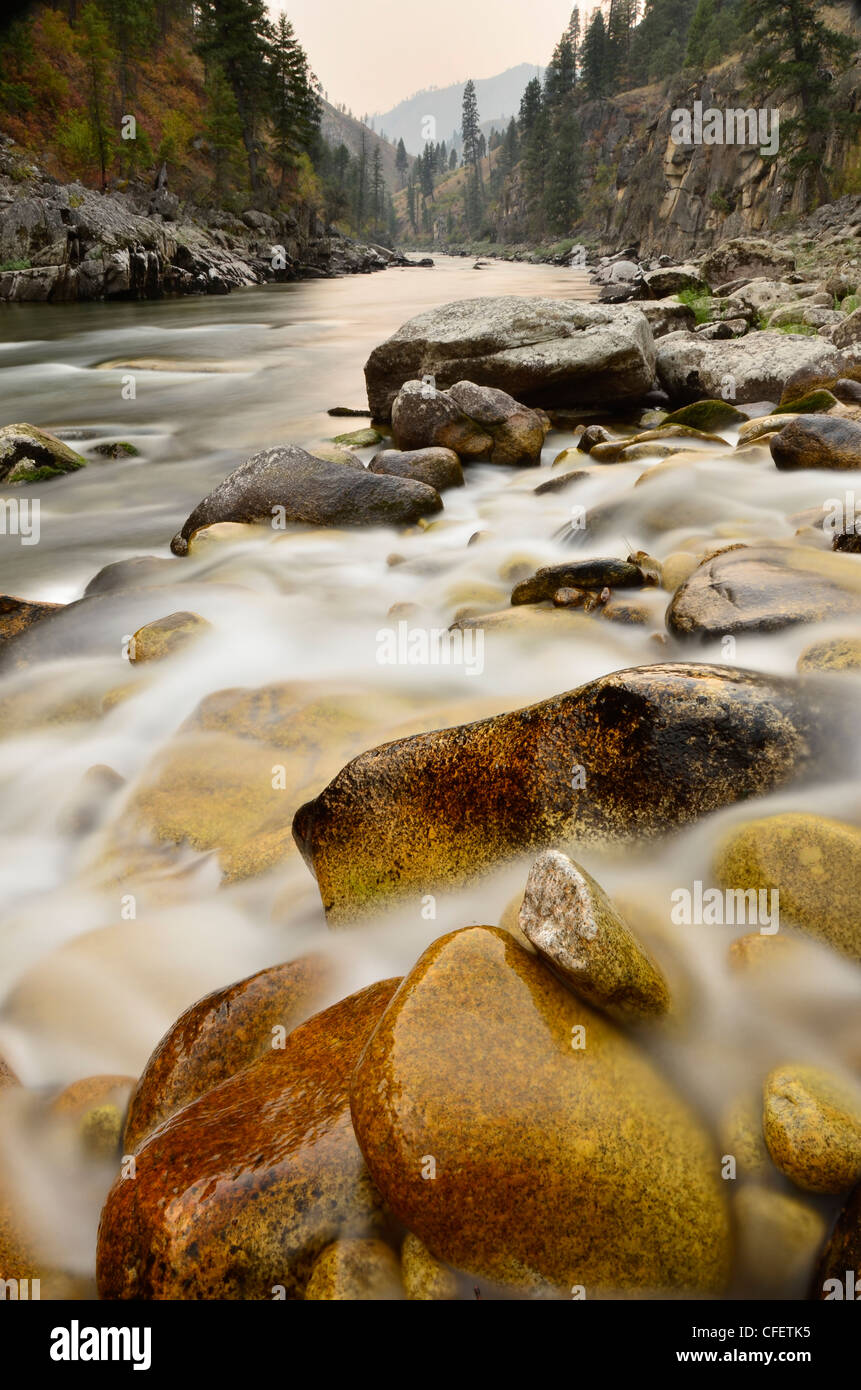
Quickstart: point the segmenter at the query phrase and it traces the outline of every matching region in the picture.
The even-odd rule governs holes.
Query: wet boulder
[[[439,446],[406,451],[391,449],[382,450],[371,459],[369,466],[370,472],[414,479],[434,488],[440,493],[446,489],[464,484],[464,476],[458,455],[451,449]]]
[[[803,622],[821,621],[861,611],[861,575],[851,558],[802,546],[776,546],[732,547],[702,562],[676,591],[667,613],[667,627],[675,637],[704,640],[748,632],[772,632]]]
[[[782,923],[799,929],[861,963],[861,831],[855,826],[813,814],[798,812],[760,818],[743,823],[728,835],[716,854],[715,871],[719,885],[735,890],[778,893]]]
[[[405,526],[442,509],[442,501],[435,489],[414,480],[374,474],[316,458],[293,444],[264,451],[245,461],[198,504],[170,545],[175,554],[185,554],[193,532],[219,521],[277,524],[300,523],[322,526]]]
[[[729,1273],[729,1221],[716,1153],[699,1121],[643,1054],[617,1029],[571,993],[502,929],[477,926],[435,940],[407,977],[370,1039],[352,1078],[351,1105],[356,1135],[374,1181],[388,1205],[436,1259],[523,1296],[571,1298],[575,1286],[590,1296],[635,1291],[657,1295],[722,1291]]]
[[[610,557],[564,563],[539,569],[536,573],[517,584],[512,592],[510,603],[514,606],[552,600],[559,590],[569,587],[579,589],[602,591],[605,587],[616,588],[640,588],[647,582],[642,570],[635,564]]]
[[[547,429],[545,417],[521,404],[503,391],[461,380],[446,391],[440,390],[426,382],[407,381],[392,404],[391,416],[394,442],[399,450],[424,450],[433,446],[455,452],[461,460],[485,460],[501,464],[534,464],[538,462]]]
[[[612,673],[564,695],[478,722],[390,741],[353,759],[320,794],[297,810],[292,829],[299,849],[314,874],[330,921],[349,921],[400,895],[419,897],[439,886],[467,882],[509,857],[531,850],[656,836],[727,804],[775,789],[803,772],[831,765],[826,755],[836,722],[817,706],[811,710],[795,681],[707,665],[656,665]],[[567,620],[564,610],[550,615]]]
[[[358,1150],[349,1114],[349,1077],[368,1038],[399,982],[391,980],[370,986],[302,1024],[290,1034],[283,1049],[269,1049],[256,1062],[208,1092],[163,1124],[135,1156],[135,1179],[118,1178],[108,1196],[100,1223],[97,1266],[98,1289],[102,1299],[301,1299],[318,1255],[336,1239],[378,1237],[385,1224],[381,1201]]]
[[[861,470],[861,424],[849,419],[831,416],[801,414],[784,427],[770,442],[770,450],[776,466],[782,470],[817,468],[841,470]]]
[[[404,382],[430,376],[441,390],[464,380],[499,388],[529,405],[592,406],[642,398],[654,381],[655,346],[646,317],[633,307],[588,304],[581,301],[507,296],[460,301],[434,308],[416,316],[372,352],[365,368],[369,404],[375,418],[386,419]]]
[[[133,1154],[163,1122],[185,1106],[251,1064],[284,1041],[286,1035],[322,1006],[326,990],[328,973],[323,958],[309,958],[267,968],[247,978],[213,992],[193,1004],[174,1023],[156,1047],[134,1090],[125,1127],[124,1149]]]
[[[530,872],[519,917],[519,927],[542,958],[574,993],[596,1008],[622,1021],[657,1017],[667,1012],[670,1006],[669,988],[658,965],[621,916],[597,882],[579,865],[560,852],[551,850],[538,857]]]
[[[763,1132],[770,1155],[777,1167],[797,1186],[807,1191],[838,1194],[848,1191],[861,1179],[861,1086],[815,1065],[789,1064],[773,1069],[764,1083]]]

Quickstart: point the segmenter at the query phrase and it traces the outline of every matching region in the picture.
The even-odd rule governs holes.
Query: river
[[[180,1011],[205,992],[312,947],[336,957],[342,980],[333,994],[409,969],[423,946],[446,929],[496,921],[523,884],[528,862],[507,866],[479,887],[440,897],[431,921],[416,906],[349,932],[328,933],[315,883],[296,852],[284,854],[264,874],[227,873],[215,852],[157,847],[181,817],[187,787],[197,810],[223,796],[221,776],[240,809],[258,744],[241,738],[214,750],[222,772],[208,782],[203,746],[173,738],[201,701],[219,690],[299,682],[309,698],[348,695],[360,751],[407,728],[440,726],[520,707],[624,667],[671,659],[662,627],[667,593],[648,592],[652,621],[637,627],[557,614],[524,628],[488,627],[472,668],[380,664],[380,631],[406,621],[443,628],[462,612],[504,610],[514,581],[569,554],[558,537],[571,518],[573,493],[534,494],[538,473],[475,465],[432,527],[411,532],[293,530],[281,536],[260,532],[171,563],[170,577],[70,608],[24,668],[0,677],[0,717],[7,723],[0,777],[0,1050],[32,1088],[54,1088],[94,1072],[138,1075],[155,1043]],[[279,443],[309,444],[364,423],[328,417],[328,407],[365,405],[363,365],[372,348],[421,309],[482,293],[593,297],[583,272],[501,262],[475,272],[470,261],[438,257],[435,267],[252,289],[227,296],[134,304],[5,307],[0,314],[0,397],[4,422],[25,421],[62,432],[84,451],[101,440],[126,440],[140,451],[135,459],[92,459],[86,470],[36,488],[41,505],[39,544],[0,540],[0,593],[71,604],[103,565],[142,554],[168,559],[170,539],[199,499],[246,456]],[[792,999],[729,992],[725,947],[738,930],[699,927],[674,943],[697,990],[697,1027],[683,1049],[654,1043],[693,1099],[711,1116],[769,1066],[800,1050],[825,1061],[844,1059],[861,989],[823,950],[815,979],[794,982]],[[785,474],[730,455],[731,435],[692,467],[631,487],[655,460],[596,469],[576,492],[576,503],[592,511],[625,496],[625,515],[580,549],[584,556],[653,549],[658,555],[763,536],[790,539],[793,513],[822,505],[827,476]],[[607,891],[663,909],[673,886],[707,878],[715,835],[749,812],[735,807],[647,852],[582,857]],[[56,1164],[30,1135],[28,1188],[46,1235],[76,1274],[91,1274],[97,1214],[104,1189]],[[178,610],[193,610],[212,626],[198,644],[165,663],[130,673],[126,643],[139,626]],[[733,663],[769,672],[792,673],[800,650],[831,627],[738,638]],[[801,809],[858,818],[855,784],[835,782],[767,797],[760,810]],[[347,760],[309,757],[301,772],[289,772],[281,824]],[[106,765],[124,781],[83,825],[73,819],[88,769]],[[129,810],[166,764],[173,767],[145,829],[129,830]],[[545,478],[572,436],[553,431],[541,459]],[[684,658],[725,661],[715,642]],[[824,999],[835,1026],[823,1034]],[[127,376],[134,377],[134,400],[122,394]]]

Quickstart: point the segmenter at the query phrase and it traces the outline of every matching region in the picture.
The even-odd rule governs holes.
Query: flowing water
[[[32,636],[28,664],[0,676],[0,1050],[29,1087],[46,1091],[93,1073],[139,1074],[157,1040],[182,1010],[205,992],[311,948],[329,953],[341,971],[332,997],[409,968],[426,943],[446,930],[476,922],[496,923],[525,880],[529,861],[506,866],[481,885],[438,897],[433,918],[419,901],[349,931],[328,933],[313,878],[294,850],[253,876],[228,871],[215,850],[155,845],[188,784],[198,814],[222,795],[199,769],[207,750],[176,732],[205,697],[225,689],[295,682],[297,707],[331,695],[353,731],[343,744],[336,718],[331,757],[294,746],[298,769],[287,768],[281,824],[354,753],[406,730],[439,727],[527,705],[621,668],[670,659],[727,662],[721,642],[686,651],[667,644],[662,618],[669,594],[645,591],[651,621],[634,627],[560,611],[513,626],[490,623],[462,665],[380,663],[386,632],[446,629],[456,615],[506,610],[512,584],[539,566],[573,557],[561,538],[577,504],[593,516],[623,498],[599,535],[581,534],[578,556],[624,555],[641,548],[658,556],[760,538],[790,542],[799,524],[789,519],[835,494],[833,474],[778,474],[766,454],[732,457],[733,437],[633,488],[657,460],[601,467],[565,493],[534,494],[573,435],[552,431],[538,471],[469,466],[466,487],[447,492],[440,519],[412,531],[258,530],[178,560],[168,543],[198,500],[245,456],[278,443],[310,444],[364,422],[329,418],[327,407],[365,405],[362,367],[371,349],[411,316],[427,307],[484,293],[591,298],[583,272],[500,263],[476,273],[469,262],[441,257],[435,267],[250,290],[226,298],[79,306],[7,306],[0,316],[0,397],[3,421],[26,421],[60,432],[84,452],[100,441],[128,440],[139,457],[91,460],[85,471],[29,489],[41,502],[39,543],[0,536],[0,592],[71,605],[103,565],[143,554],[170,560],[156,582],[89,599]],[[697,1003],[685,1037],[646,1040],[709,1120],[787,1057],[857,1068],[861,1062],[861,975],[814,945],[803,969],[761,989],[730,981],[726,950],[738,927],[677,927],[672,942]],[[751,808],[732,808],[644,853],[577,855],[608,891],[667,922],[670,891],[708,877],[715,839]],[[72,1273],[91,1273],[97,1216],[109,1171],[94,1183],[30,1131],[21,1165],[47,1247]],[[212,626],[201,640],[161,665],[130,669],[127,640],[141,625],[179,610],[193,610]],[[802,648],[844,623],[739,638],[730,664],[790,675]],[[847,757],[846,780],[784,791],[758,803],[758,812],[802,808],[858,822],[861,806]],[[211,725],[209,745],[237,784],[278,761],[266,746]],[[88,769],[106,765],[124,780],[81,808]],[[133,816],[140,790],[167,775],[163,795],[144,829]]]

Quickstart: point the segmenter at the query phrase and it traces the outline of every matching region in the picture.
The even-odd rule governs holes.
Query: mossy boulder
[[[141,451],[132,444],[126,441],[114,441],[94,445],[91,452],[101,457],[112,459],[138,457]]]
[[[435,885],[463,883],[515,854],[557,846],[612,842],[662,834],[721,806],[775,789],[808,770],[830,767],[823,721],[830,721],[829,745],[837,715],[811,707],[794,681],[714,666],[667,664],[617,672],[533,706],[469,724],[391,741],[352,760],[315,799],[298,809],[293,836],[315,876],[330,919],[349,919],[390,896],[431,892]],[[577,615],[556,609],[546,617],[576,623]]]
[[[838,399],[827,389],[818,389],[806,393],[794,400],[790,404],[780,405],[776,408],[774,414],[779,415],[788,413],[799,414],[812,414],[826,412],[838,404]]]
[[[378,1237],[386,1225],[381,1202],[362,1160],[351,1125],[348,1098],[349,1077],[370,1034],[399,983],[391,980],[367,987],[306,1022],[290,1034],[283,1049],[269,1049],[256,1062],[197,1099],[163,1124],[137,1154],[135,1180],[118,1179],[108,1196],[100,1224],[97,1269],[99,1293],[102,1299],[272,1299],[280,1289],[288,1300],[302,1299],[317,1256],[336,1239]]]
[[[86,460],[49,432],[25,423],[18,423],[0,428],[0,481],[9,484],[31,483],[48,480],[86,467]]]
[[[573,1286],[582,1286],[588,1295],[636,1291],[659,1295],[722,1292],[729,1272],[729,1225],[717,1156],[699,1122],[647,1059],[621,1032],[577,998],[500,928],[473,927],[442,936],[422,955],[380,1020],[352,1076],[351,1105],[356,1135],[374,1181],[391,1209],[439,1261],[526,1295],[570,1297]]]
[[[520,928],[547,965],[581,998],[593,1006],[622,1021],[659,1017],[670,1009],[670,992],[660,968],[608,898],[598,883],[580,866],[559,851],[548,851],[541,855],[531,868],[519,917]]]
[[[663,423],[667,425],[682,425],[691,427],[697,430],[709,432],[731,428],[735,425],[745,421],[748,417],[729,402],[721,399],[708,399],[697,401],[685,406],[667,416]]]
[[[800,1188],[819,1193],[844,1193],[861,1179],[861,1086],[817,1066],[790,1064],[776,1067],[765,1080],[763,1091],[763,1132],[770,1155],[776,1166]]]
[[[139,1149],[155,1129],[183,1107],[247,1067],[285,1040],[288,1033],[320,1008],[326,992],[328,973],[323,957],[313,957],[267,968],[202,998],[183,1013],[162,1038],[147,1063],[131,1098],[124,1136],[124,1149],[129,1154]]]
[[[349,432],[340,434],[333,438],[333,443],[346,446],[354,449],[361,448],[373,447],[379,444],[383,437],[376,429],[366,427]]]
[[[861,831],[857,827],[810,813],[785,813],[749,821],[734,829],[719,848],[714,865],[717,881],[721,887],[745,890],[777,890],[782,924],[794,926],[861,962]]]

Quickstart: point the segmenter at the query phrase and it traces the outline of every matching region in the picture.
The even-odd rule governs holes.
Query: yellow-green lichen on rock
[[[763,1092],[763,1132],[769,1152],[776,1166],[799,1187],[812,1192],[839,1194],[848,1190],[861,1178],[861,1085],[812,1065],[795,1064],[776,1067],[765,1080]]]
[[[305,1301],[398,1301],[404,1297],[397,1257],[386,1243],[376,1238],[354,1238],[335,1241],[324,1249],[316,1259],[305,1292]]]
[[[314,799],[299,808],[294,821],[294,838],[317,880],[329,921],[349,922],[389,898],[423,894],[469,881],[516,854],[558,846],[613,843],[658,836],[730,803],[775,789],[814,764],[820,769],[827,764],[820,713],[813,718],[797,682],[724,667],[665,664],[620,671],[533,706],[467,724],[393,740],[355,757]],[[553,612],[571,622],[565,609]]]
[[[382,1016],[352,1076],[351,1106],[355,1131],[370,1172],[388,1207],[418,1236],[436,1260],[530,1296],[570,1297],[571,1286],[583,1286],[589,1294],[614,1292],[651,1295],[721,1293],[727,1280],[730,1256],[729,1222],[718,1157],[698,1120],[646,1057],[616,1027],[575,997],[536,959],[499,928],[471,927],[441,937],[426,950]]]
[[[548,851],[540,856],[531,869],[520,914],[520,927],[541,957],[581,999],[621,1020],[639,1020],[663,1016],[670,1008],[670,991],[659,967],[618,912],[597,882],[580,866],[559,851]]]
[[[781,922],[795,926],[854,959],[861,960],[861,831],[855,826],[810,813],[784,813],[747,822],[729,833],[714,859],[717,880],[721,887],[739,890],[778,890]]]

